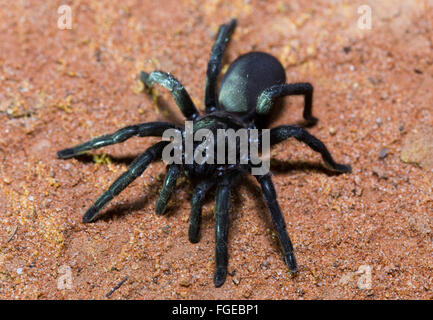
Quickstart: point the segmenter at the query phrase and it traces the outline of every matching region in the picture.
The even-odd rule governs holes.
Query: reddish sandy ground
[[[127,276],[126,282],[109,297],[116,299],[433,299],[433,212],[432,171],[402,161],[400,154],[406,138],[413,131],[433,125],[433,53],[433,3],[429,1],[256,1],[252,0],[210,1],[43,1],[2,1],[0,14],[0,297],[7,299],[104,299],[107,292]],[[93,224],[81,224],[81,216],[96,198],[126,168],[133,158],[159,139],[153,138],[133,138],[124,143],[95,151],[83,159],[57,160],[56,151],[134,123],[182,118],[167,92],[158,86],[159,106],[143,92],[137,77],[140,70],[161,69],[172,73],[184,84],[199,108],[203,108],[203,88],[208,57],[218,26],[233,16],[238,17],[238,27],[226,54],[225,65],[241,54],[253,50],[269,52],[283,61],[289,82],[308,81],[315,86],[314,113],[321,121],[310,132],[325,142],[337,161],[352,164],[353,174],[333,175],[326,169],[319,155],[293,139],[273,148],[272,170],[280,204],[293,242],[300,269],[297,277],[291,277],[283,261],[277,240],[257,183],[250,178],[235,191],[231,213],[229,244],[229,276],[222,288],[215,288],[212,281],[214,265],[214,206],[211,194],[205,206],[201,242],[190,244],[187,237],[192,184],[185,178],[181,178],[167,216],[154,215],[154,204],[165,174],[163,162],[152,164],[146,172],[103,210],[104,217]],[[302,97],[285,98],[285,108],[273,125],[300,122],[302,112]],[[71,5],[73,17],[72,30],[59,30],[57,7],[64,3]],[[372,29],[358,29],[358,6],[366,3],[372,7]],[[71,289],[65,284],[70,270]]]

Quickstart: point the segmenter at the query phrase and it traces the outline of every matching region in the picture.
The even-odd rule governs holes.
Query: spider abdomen
[[[276,58],[269,54],[261,52],[250,52],[237,58],[229,67],[221,82],[218,99],[220,107],[229,112],[240,113],[245,113],[250,115],[254,114],[259,95],[266,89],[272,86],[285,83],[286,79],[284,68]]]

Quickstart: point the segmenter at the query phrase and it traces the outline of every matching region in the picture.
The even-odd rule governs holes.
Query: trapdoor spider
[[[205,86],[205,115],[200,114],[182,84],[171,75],[160,70],[149,73],[141,72],[140,78],[146,87],[150,88],[156,83],[168,89],[185,117],[194,123],[194,130],[204,127],[214,131],[220,128],[246,129],[263,128],[262,121],[269,113],[276,99],[290,95],[304,95],[304,107],[303,116],[308,124],[313,125],[318,121],[312,115],[313,86],[309,83],[300,83],[286,84],[285,70],[276,58],[268,54],[260,52],[251,52],[237,58],[229,67],[221,82],[218,94],[217,82],[221,69],[223,55],[227,44],[236,26],[236,19],[219,27],[215,43],[211,51]],[[157,214],[163,214],[170,197],[175,187],[177,179],[182,171],[199,181],[193,192],[189,224],[189,240],[194,243],[199,242],[199,236],[203,201],[206,193],[211,187],[216,186],[216,267],[214,275],[214,283],[217,288],[224,283],[227,275],[228,255],[227,247],[231,190],[236,180],[250,169],[253,165],[203,164],[173,164],[168,165],[167,173],[155,209]],[[153,161],[161,159],[163,150],[170,141],[160,141],[149,148],[134,160],[130,166],[93,204],[84,215],[82,220],[86,223],[94,220],[101,209],[133,181],[142,174],[148,165]],[[144,137],[149,136],[162,136],[165,130],[175,128],[173,124],[165,122],[151,122],[125,127],[112,134],[104,135],[74,147],[58,151],[57,156],[62,159],[71,158],[89,150],[122,142],[134,136]],[[277,197],[270,173],[255,177],[260,185],[282,248],[285,262],[292,273],[297,272],[297,265],[282,213],[277,201]],[[306,144],[315,151],[320,153],[326,165],[332,170],[342,173],[351,172],[351,166],[336,163],[323,143],[299,126],[283,125],[270,129],[270,145],[275,144],[292,137]],[[184,134],[184,127],[178,128]]]

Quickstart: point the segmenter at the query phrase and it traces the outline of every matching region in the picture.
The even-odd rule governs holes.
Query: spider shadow
[[[342,173],[335,172],[325,167],[320,163],[307,162],[303,161],[297,161],[293,162],[280,160],[272,159],[270,171],[284,173],[295,171],[310,171],[319,173],[323,173],[329,176],[336,176]],[[249,195],[251,195],[254,200],[256,209],[258,208],[260,219],[265,223],[265,228],[274,231],[275,229],[266,203],[259,185],[252,177],[248,177],[242,180],[243,184],[246,188]],[[276,251],[280,253],[280,258],[284,263],[283,251],[279,241],[270,234],[266,234],[266,237]],[[243,200],[240,194],[241,188],[234,188],[233,197],[235,197],[235,203],[239,203]],[[282,215],[286,212],[282,208]],[[278,191],[277,193],[277,200],[278,198]]]
[[[148,191],[145,196],[133,201],[129,201],[125,203],[117,204],[111,207],[106,210],[101,210],[95,218],[94,221],[101,220],[106,222],[110,221],[127,213],[142,210],[150,201],[155,200],[159,190],[162,186],[164,180],[156,180],[147,185],[146,190]],[[123,164],[129,166],[139,155],[122,156],[118,157],[109,155],[110,161],[115,164]],[[90,163],[94,164],[94,154],[85,153],[77,156],[74,158],[83,163]]]
[[[95,220],[101,220],[107,222],[123,216],[123,215],[131,213],[135,211],[139,211],[146,207],[150,202],[155,204],[157,197],[158,197],[164,181],[165,177],[161,179],[156,179],[145,187],[146,194],[138,199],[115,205],[105,211],[101,211],[95,219]],[[169,217],[173,215],[179,211],[179,205],[177,201],[173,201],[168,203],[165,213],[162,215],[165,217]],[[117,160],[112,162],[121,163],[117,161],[119,160],[123,162],[128,163],[132,162],[136,157],[122,157],[120,158],[113,158]],[[185,180],[175,187],[178,190],[186,188],[184,187],[189,187],[189,182]],[[189,198],[186,200],[190,200]]]
[[[132,156],[134,155],[128,156],[119,156],[121,157],[108,155],[111,162],[117,164],[121,164],[128,165],[128,166],[135,160],[138,155]],[[74,158],[83,163],[89,164],[90,163],[95,163],[94,158],[95,154],[86,153],[74,157]]]
[[[270,171],[273,172],[286,173],[294,171],[310,171],[316,173],[322,173],[328,176],[336,176],[342,174],[332,170],[324,166],[319,162],[295,161],[281,160],[272,158],[271,160]]]
[[[95,220],[101,220],[106,222],[111,221],[128,213],[141,210],[149,204],[149,201],[155,202],[163,183],[163,179],[155,180],[146,187],[147,192],[145,196],[133,201],[129,201],[125,203],[117,204],[110,208],[99,213]],[[324,173],[330,176],[339,174],[332,171],[323,166],[319,163],[304,162],[300,161],[294,162],[272,159],[271,166],[271,170],[275,172],[306,171],[310,171]],[[263,198],[260,187],[250,177],[242,180],[247,188],[249,193],[252,194],[258,208],[262,208],[260,212],[261,219],[265,222],[267,229],[273,230],[273,225],[269,215],[267,212],[268,208]],[[126,156],[124,157],[109,157],[113,163],[129,165],[137,156]],[[215,201],[216,188],[214,185],[206,194],[203,204],[207,204],[211,201]],[[208,214],[203,214],[202,219],[202,230],[206,229],[210,222],[214,220],[215,216]],[[178,211],[179,204],[175,201],[174,204],[169,205],[164,216],[169,217]],[[87,163],[94,163],[92,154],[84,154],[77,157],[78,160]],[[193,184],[185,179],[175,188],[179,190],[187,188],[193,190]],[[234,203],[240,203],[241,199],[239,188],[233,188]],[[281,249],[278,241],[271,241],[273,246],[277,251]],[[186,200],[190,202],[190,195]],[[233,210],[238,209],[233,206]]]
[[[259,217],[263,222],[265,226],[265,230],[274,230],[274,228],[266,203],[265,203],[261,189],[257,182],[251,176],[247,176],[242,179],[242,186],[240,187],[234,188],[232,193],[233,203],[240,203],[245,201],[245,198],[253,199],[254,203],[254,208],[256,208],[259,213]],[[282,254],[282,249],[279,243],[279,241],[275,241],[270,234],[266,233],[265,237],[271,244],[273,248],[276,252],[280,253],[281,259],[284,263],[284,261]],[[233,225],[233,219],[237,219],[238,213],[240,209],[236,206],[230,206],[230,213],[231,215],[230,220],[230,224]],[[241,195],[242,189],[243,187],[246,188],[246,195],[244,196]],[[238,225],[237,230],[241,229]],[[234,234],[231,231],[230,234]]]
[[[145,195],[135,200],[129,201],[122,203],[116,204],[106,210],[99,213],[95,220],[100,220],[106,222],[108,222],[121,217],[127,214],[134,212],[139,211],[146,207],[150,202],[155,202],[158,194],[158,190],[162,187],[163,181],[156,180],[151,183],[147,185],[145,189],[146,191]]]
[[[151,103],[155,105],[158,111],[162,116],[165,120],[169,120],[169,121],[177,126],[183,126],[185,121],[185,118],[181,116],[173,110],[172,104],[167,101],[162,95],[161,93],[157,92],[153,93],[156,95],[156,99],[154,99],[154,96],[150,90],[145,89],[145,93],[149,98],[153,100]]]

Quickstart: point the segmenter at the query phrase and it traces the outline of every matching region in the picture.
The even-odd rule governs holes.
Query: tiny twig
[[[6,243],[9,243],[12,239],[16,233],[17,229],[18,229],[18,225],[16,225],[14,229],[13,230],[13,231],[11,235],[7,240]]]
[[[106,295],[107,299],[109,297],[125,283],[128,278],[127,275],[125,278],[121,280],[118,284],[111,289]]]

